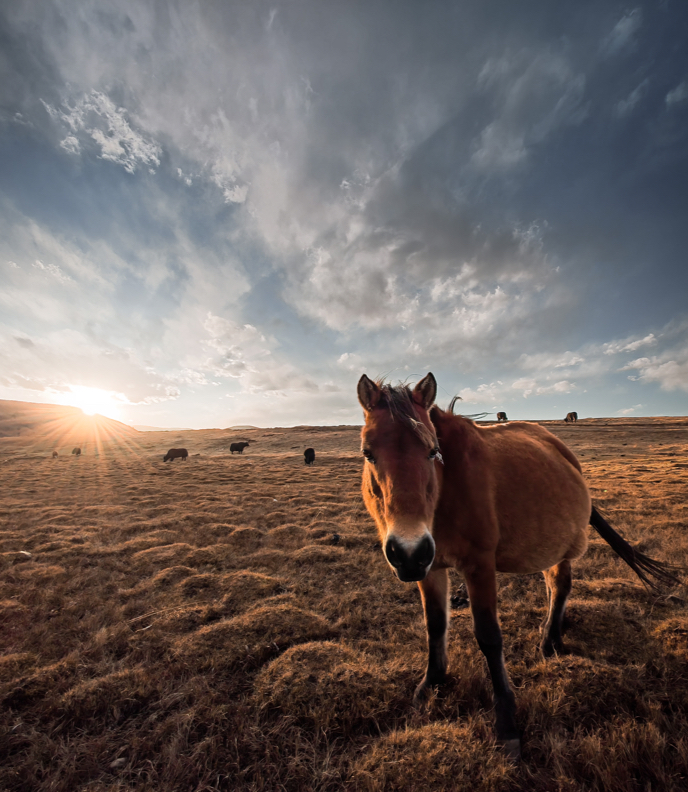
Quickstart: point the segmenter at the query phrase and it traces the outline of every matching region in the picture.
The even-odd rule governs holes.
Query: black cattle
[[[574,412],[569,412],[564,420],[568,423],[572,422],[570,423],[577,422],[578,418],[577,412],[573,411]]]
[[[73,455],[80,456],[82,452],[80,447],[76,447],[72,450],[71,454]]]
[[[498,412],[497,415],[497,421],[499,422],[504,421],[504,422],[508,421],[506,412]]]
[[[178,458],[180,458],[184,461],[186,461],[188,456],[188,451],[184,448],[174,448],[169,450],[163,459],[164,462]]]
[[[307,448],[304,452],[305,465],[310,465],[314,464],[315,458],[315,452],[313,448]]]
[[[249,447],[249,441],[241,441],[243,442],[238,442],[230,444],[230,451],[233,455],[236,452],[242,455],[244,448]]]

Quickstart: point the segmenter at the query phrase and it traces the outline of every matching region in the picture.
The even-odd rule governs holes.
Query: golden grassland
[[[537,790],[667,791],[688,789],[688,597],[682,588],[663,598],[649,594],[592,530],[588,554],[575,565],[566,654],[543,662],[538,652],[538,627],[546,612],[542,576],[501,576],[500,603],[507,664],[516,691],[524,760],[508,764],[493,742],[491,690],[463,597],[456,596],[450,631],[450,681],[423,712],[411,708],[411,696],[425,668],[425,635],[418,588],[397,581],[385,563],[360,495],[359,428],[317,427],[137,433],[113,422],[62,415],[20,430],[0,414],[0,636],[0,790]],[[652,556],[688,567],[688,418],[584,420],[575,425],[543,422],[573,448],[583,464],[596,504],[619,532]],[[168,447],[187,447],[189,461],[162,462]],[[242,456],[229,454],[230,441],[252,441]],[[316,465],[304,466],[303,449],[316,448]],[[460,592],[461,578],[452,572],[454,590]],[[81,458],[69,453],[79,443]]]

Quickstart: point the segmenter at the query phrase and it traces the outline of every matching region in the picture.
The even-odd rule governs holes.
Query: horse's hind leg
[[[446,677],[447,659],[447,633],[449,609],[448,605],[449,585],[447,568],[430,572],[425,579],[418,583],[424,608],[428,641],[428,664],[426,673],[424,678],[417,688],[414,695],[414,701],[416,705],[421,704],[427,697],[432,687],[444,682]]]
[[[565,559],[558,564],[543,572],[549,599],[549,612],[543,627],[543,637],[540,648],[544,656],[548,657],[563,650],[562,627],[567,602],[572,586],[571,561]]]

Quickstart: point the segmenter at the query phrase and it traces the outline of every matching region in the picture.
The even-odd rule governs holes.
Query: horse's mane
[[[383,392],[380,401],[380,406],[387,406],[391,416],[392,420],[397,420],[412,429],[422,442],[432,447],[437,443],[433,435],[424,424],[417,419],[411,389],[403,383],[395,386],[378,380],[377,384]]]

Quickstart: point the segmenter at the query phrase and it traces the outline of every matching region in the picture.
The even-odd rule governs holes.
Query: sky
[[[458,393],[463,414],[505,410],[511,419],[559,419],[573,409],[581,416],[688,415],[688,9],[682,0],[643,3],[486,0],[275,1],[250,0],[14,0],[0,9],[0,399],[76,404],[135,425],[194,428],[362,423],[355,387],[360,374],[413,384],[431,370],[437,376],[440,406]]]

